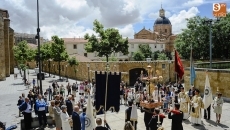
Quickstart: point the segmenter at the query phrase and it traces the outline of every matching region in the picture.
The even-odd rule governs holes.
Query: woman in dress
[[[214,98],[213,105],[212,106],[214,110],[214,113],[216,113],[216,122],[219,123],[220,123],[220,120],[222,112],[222,107],[224,102],[222,96],[222,95],[223,94],[219,93],[218,92],[217,97]]]
[[[55,102],[55,106],[53,108],[54,117],[56,128],[56,130],[61,130],[62,126],[61,114],[61,110],[59,106],[60,106],[60,101],[56,100]]]
[[[62,111],[61,114],[62,126],[62,130],[71,130],[70,123],[71,119],[68,114],[67,111],[67,107],[64,105],[61,106]]]

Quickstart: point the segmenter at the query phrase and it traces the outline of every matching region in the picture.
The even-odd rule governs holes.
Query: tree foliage
[[[154,52],[153,51],[152,56],[153,60],[157,60],[159,55],[161,52],[159,50]]]
[[[24,71],[29,68],[28,67],[28,66],[24,64],[19,64],[19,69],[22,69],[20,70]],[[28,72],[29,72],[29,71],[28,70]]]
[[[204,23],[208,19],[204,17],[204,18],[197,16],[186,20],[188,21],[187,22],[187,29],[184,29],[182,33],[178,35],[175,41],[175,47],[180,54],[184,59],[189,59],[190,55],[191,47],[192,45],[193,51],[193,57],[196,59],[209,59],[209,51],[210,46],[209,33],[210,33],[209,29],[209,25],[208,25]],[[230,58],[230,35],[229,37],[230,31],[230,22],[229,24],[230,18],[230,13],[228,13],[226,17],[222,18],[221,18],[219,22],[213,22],[212,27],[211,25],[212,35],[212,57],[216,59]]]
[[[60,38],[57,36],[52,36],[51,51],[52,51],[51,56],[54,61],[59,61],[57,62],[66,61],[68,59],[68,55],[66,49],[64,45],[64,40]]]
[[[157,61],[158,60],[168,60],[168,58],[166,54],[164,53],[158,53]]]
[[[116,57],[112,56],[108,58],[108,61],[118,61],[118,59]],[[102,58],[102,61],[106,61],[106,58]]]
[[[145,58],[151,57],[152,55],[152,51],[150,46],[148,45],[150,44],[140,44],[139,47],[139,51],[143,54]]]
[[[139,51],[135,52],[134,51],[133,58],[136,62],[137,61],[141,61],[145,60],[145,57],[143,53]]]
[[[40,49],[40,53],[42,57],[41,56],[41,60],[48,60],[52,58],[52,44],[50,43],[45,43],[41,45]]]
[[[28,46],[27,41],[23,41],[19,42],[16,46],[13,47],[14,55],[15,60],[20,64],[24,64],[28,61],[32,61],[33,60],[35,55],[35,51]]]
[[[66,49],[64,45],[64,40],[60,38],[57,36],[52,36],[51,51],[52,51],[51,56],[51,57],[53,60],[58,62],[59,78],[60,79],[61,79],[60,74],[61,74],[61,70],[60,63],[62,61],[66,61],[68,58],[69,57],[67,53]]]
[[[72,57],[68,59],[68,63],[71,67],[74,66],[78,66],[79,64],[79,63],[76,58],[77,57]]]
[[[122,35],[120,35],[118,30],[113,28],[104,29],[104,27],[99,21],[95,20],[93,23],[94,27],[93,30],[97,33],[100,38],[97,38],[94,34],[90,36],[87,33],[84,37],[86,38],[84,39],[89,41],[88,42],[85,47],[85,50],[88,52],[98,52],[98,56],[103,57],[101,56],[105,56],[108,62],[108,58],[110,54],[114,52],[116,53],[121,52],[125,55],[129,54],[128,53],[128,38],[124,39],[123,40]]]

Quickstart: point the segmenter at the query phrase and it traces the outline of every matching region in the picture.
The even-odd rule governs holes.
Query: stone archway
[[[147,70],[143,68],[134,68],[130,70],[129,71],[129,85],[132,86],[134,85],[137,80],[139,80],[139,78],[142,70],[143,72],[144,73],[142,74],[147,75]]]

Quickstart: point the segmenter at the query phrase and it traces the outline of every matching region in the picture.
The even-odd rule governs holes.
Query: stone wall
[[[225,97],[230,97],[230,70],[219,70],[211,69],[213,70],[208,70],[208,72],[207,72],[209,76],[210,85],[212,90],[213,95],[215,95],[217,91],[217,86],[219,90],[223,95]],[[206,70],[208,69],[197,69],[196,67],[196,79],[194,84],[196,85],[193,85],[197,88],[203,93],[205,85],[206,74]],[[185,85],[185,89],[188,90],[190,89],[190,72],[189,68],[186,68],[185,71],[184,79]]]
[[[10,58],[9,43],[9,26],[10,20],[7,18],[5,18],[4,21],[4,37],[5,51],[5,73],[6,77],[9,77],[10,75]]]
[[[10,74],[14,74],[14,65],[15,67],[14,60],[14,55],[13,51],[14,41],[14,30],[11,28],[9,28],[9,45],[10,59]]]
[[[5,52],[4,37],[4,22],[1,12],[0,14],[0,69],[1,67],[0,76],[0,81],[5,80],[6,76],[5,75]]]
[[[0,75],[0,81],[4,80],[12,74],[14,73],[14,59],[13,52],[14,38],[14,30],[10,28],[10,23],[9,14],[7,10],[1,9],[0,10],[0,69],[1,67]]]
[[[106,63],[107,62],[99,62],[93,61],[95,62],[80,62],[78,66],[74,67],[75,66],[69,66],[67,62],[61,62],[61,76],[62,76],[80,80],[87,80],[88,78],[88,72],[89,74],[89,78],[91,79],[95,77],[95,71],[105,71]],[[122,72],[122,80],[128,83],[129,85],[129,71],[136,68],[143,68],[147,70],[148,63],[146,62],[126,61],[128,62],[123,61],[119,62],[109,62],[109,68],[111,72]],[[172,60],[171,62],[167,61],[152,61],[154,62],[150,62],[151,67],[151,72],[153,76],[156,75],[163,76],[163,82],[174,81],[175,81],[174,67],[174,63]],[[53,61],[50,62],[50,70],[49,67],[49,62],[44,60],[43,65],[43,70],[49,74],[49,70],[52,74],[58,74],[58,63]],[[188,68],[189,63],[187,61],[183,61],[184,66]],[[29,64],[33,65],[36,63],[31,63]],[[87,64],[89,64],[89,71],[87,65]],[[162,64],[163,66],[165,68],[162,68]],[[158,71],[157,72],[157,73],[154,72]],[[141,73],[140,71],[139,74]]]

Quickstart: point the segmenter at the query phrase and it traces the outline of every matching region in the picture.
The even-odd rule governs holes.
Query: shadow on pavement
[[[217,125],[221,127],[224,128],[229,128],[229,127],[225,125],[220,123],[220,124]]]
[[[187,124],[191,124],[192,123],[188,120],[183,120],[183,123]]]
[[[191,126],[195,128],[196,129],[201,130],[205,130],[207,129],[203,126],[205,125],[193,125]]]
[[[24,85],[24,83],[14,83],[11,85]]]
[[[212,125],[217,126],[217,123],[212,120],[206,120],[206,122]]]

